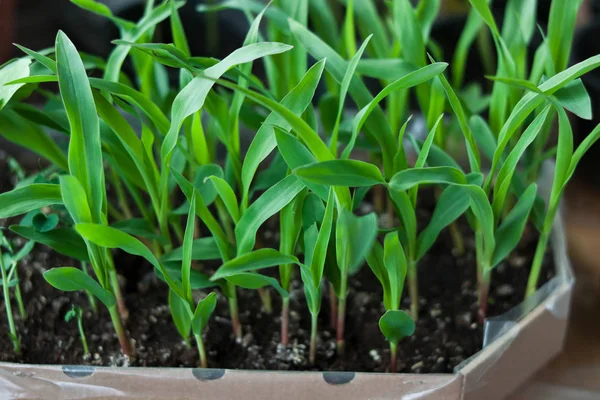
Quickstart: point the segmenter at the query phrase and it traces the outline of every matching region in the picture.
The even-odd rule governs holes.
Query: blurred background
[[[514,399],[600,399],[600,296],[600,176],[600,142],[584,159],[568,189],[564,204],[570,254],[577,279],[567,342],[564,352],[515,395]],[[112,48],[111,41],[118,38],[117,28],[108,20],[85,11],[66,0],[0,0],[0,64],[21,55],[12,42],[37,50],[53,46],[57,30],[61,29],[72,39],[79,50],[106,58]],[[193,56],[210,56],[221,58],[242,45],[248,26],[245,16],[239,11],[222,11],[216,14],[201,14],[195,11],[198,5],[214,0],[189,0],[180,12]],[[584,0],[572,49],[571,64],[600,53],[600,0]],[[451,55],[466,20],[467,0],[443,0],[442,11],[432,30],[432,37],[441,47],[445,55]],[[591,98],[594,117],[592,121],[573,120],[578,142],[600,122],[600,70],[588,74],[582,79]],[[102,0],[116,16],[136,21],[143,15],[144,0]],[[469,55],[467,74],[474,80],[483,80],[483,69],[480,58],[473,49]],[[538,0],[538,22],[542,30],[547,22],[551,0]],[[155,40],[161,42],[172,42],[168,21],[157,28]],[[504,15],[505,0],[493,0],[493,11],[499,23]],[[535,50],[542,39],[538,31],[532,43]],[[0,150],[11,151],[4,142],[0,142]]]

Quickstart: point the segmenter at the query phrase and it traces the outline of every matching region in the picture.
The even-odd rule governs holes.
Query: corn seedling
[[[84,354],[84,357],[86,357],[90,354],[83,326],[83,309],[78,306],[72,306],[71,310],[70,310],[65,314],[64,319],[66,322],[70,322],[74,317],[77,321],[77,323],[81,342]]]
[[[338,353],[343,353],[351,278],[367,262],[383,287],[385,313],[378,323],[391,349],[390,371],[396,371],[398,342],[413,333],[419,305],[418,280],[419,263],[447,227],[458,249],[462,239],[454,223],[464,217],[473,231],[479,295],[479,318],[486,318],[491,273],[517,246],[529,221],[541,232],[528,285],[528,295],[535,289],[562,193],[581,157],[600,136],[599,126],[574,150],[567,110],[589,119],[591,104],[579,77],[600,65],[600,55],[567,68],[572,26],[580,1],[554,0],[548,30],[528,72],[527,49],[535,28],[535,2],[509,1],[504,25],[500,31],[485,0],[474,1],[452,65],[452,83],[446,78],[448,65],[430,35],[441,2],[433,0],[422,1],[414,8],[409,0],[393,0],[378,11],[373,0],[274,2],[266,7],[261,2],[229,0],[203,9],[242,8],[251,23],[243,45],[222,60],[192,56],[178,11],[182,1],[149,2],[140,21],[121,20],[98,2],[73,0],[76,5],[109,18],[122,33],[106,62],[78,52],[64,33],[58,32],[55,48],[39,52],[19,46],[26,55],[0,67],[0,134],[42,157],[52,165],[35,176],[13,168],[21,181],[13,190],[0,194],[0,219],[27,215],[10,230],[28,240],[17,253],[6,239],[2,242],[2,279],[11,340],[19,351],[19,339],[12,317],[10,287],[16,284],[14,297],[22,310],[16,272],[17,262],[38,242],[76,261],[82,268],[68,266],[49,269],[43,276],[52,286],[64,291],[85,291],[107,307],[124,354],[135,355],[125,329],[128,313],[118,280],[120,250],[148,262],[165,285],[165,296],[177,331],[188,345],[193,334],[202,368],[209,365],[202,335],[217,304],[215,292],[198,301],[194,291],[218,288],[227,299],[234,338],[243,338],[237,292],[255,289],[269,311],[269,289],[281,295],[281,344],[289,343],[290,290],[300,275],[311,320],[309,361],[315,364],[323,289],[331,288]],[[490,93],[462,86],[467,52],[478,36],[489,31],[498,60]],[[544,158],[556,153],[554,184],[546,205],[535,185]],[[437,199],[429,221],[417,223],[421,192],[432,187]],[[174,44],[152,43],[158,24],[169,20]],[[409,118],[410,94],[415,93],[414,120],[422,120],[428,134],[418,138]],[[280,226],[273,244],[263,242],[258,234],[271,221]],[[48,107],[38,109],[24,102],[34,90],[46,98]],[[399,308],[405,280],[411,303],[410,316]],[[46,131],[52,128],[69,141],[66,152]],[[559,130],[557,149],[548,148],[555,118]],[[264,64],[265,83],[254,73],[256,61]],[[126,61],[131,61],[135,75],[129,78],[121,70]],[[58,96],[44,89],[45,83],[58,83]],[[243,145],[244,129],[252,131],[247,151]],[[277,267],[277,278],[260,271]],[[375,79],[380,87],[370,90],[367,79]],[[375,212],[359,210],[369,200]],[[91,77],[91,69],[102,70],[102,77]],[[564,15],[567,33],[558,33]],[[466,163],[460,157],[458,148],[466,149]],[[258,29],[265,19],[267,31]]]

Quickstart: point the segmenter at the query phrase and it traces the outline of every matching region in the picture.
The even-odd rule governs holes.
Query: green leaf
[[[355,116],[352,123],[352,135],[350,141],[342,153],[342,158],[348,158],[353,148],[359,133],[365,123],[372,120],[372,112],[377,109],[378,105],[381,101],[392,93],[400,89],[407,89],[428,81],[438,75],[443,76],[442,73],[447,67],[447,63],[433,63],[408,74],[388,85],[363,107]],[[378,139],[384,155],[389,151],[393,152],[391,156],[395,155],[398,147],[393,136],[391,137],[393,144],[386,142],[383,138]],[[391,150],[385,147],[391,145]]]
[[[490,28],[494,36],[499,37],[500,33],[498,29],[491,11],[488,5],[487,0],[469,0],[469,1],[473,7]]]
[[[401,48],[403,58],[408,61],[422,67],[425,63],[425,46],[421,30],[417,20],[415,12],[409,0],[393,0],[393,14],[395,33]]]
[[[406,258],[401,244],[397,232],[386,234],[384,241],[383,261],[388,276],[390,292],[389,297],[392,309],[396,309],[400,306],[400,302],[408,267]]]
[[[319,231],[313,248],[311,249],[312,253],[311,259],[309,265],[314,286],[319,289],[322,281],[329,243],[333,226],[334,204],[334,193],[331,188],[327,202],[327,206],[323,217],[321,227]]]
[[[298,263],[298,259],[294,256],[290,255],[286,255],[274,249],[268,248],[262,248],[236,257],[224,263],[213,275],[210,279],[213,281],[246,272],[252,272],[264,268],[287,264]]]
[[[382,59],[371,58],[367,59],[361,59],[358,64],[356,71],[359,74],[368,77],[386,81],[394,81],[399,79],[410,73],[414,72],[418,69],[415,65],[400,58],[392,58]]]
[[[415,330],[415,324],[411,317],[403,311],[399,310],[389,310],[379,319],[379,326],[381,331],[388,341],[395,344],[405,337],[411,336]]]
[[[91,0],[69,0],[74,4],[81,8],[103,17],[108,19],[115,23],[119,28],[124,29],[129,29],[134,28],[135,24],[131,22],[114,16],[108,6],[99,2]]]
[[[382,285],[384,298],[383,300],[385,309],[390,309],[393,307],[393,303],[390,298],[391,291],[389,278],[383,258],[384,251],[382,245],[376,241],[371,250],[366,257],[366,260],[371,270]]]
[[[417,241],[417,253],[414,261],[420,260],[432,246],[442,230],[458,218],[469,208],[470,202],[469,197],[465,194],[463,189],[459,186],[448,186],[442,193],[438,199],[434,212],[427,227],[419,234]]]
[[[247,201],[248,194],[251,183],[260,163],[269,155],[276,145],[273,129],[271,125],[275,125],[288,132],[290,131],[291,126],[284,117],[275,112],[271,112],[257,132],[246,154],[242,168],[242,181],[244,197]],[[325,66],[324,60],[318,62],[309,69],[297,86],[288,93],[281,101],[281,105],[289,110],[297,116],[300,116],[306,109],[311,102]]]
[[[0,134],[10,141],[26,148],[40,155],[64,170],[68,169],[67,159],[64,153],[59,147],[40,126],[25,120],[12,109],[4,109],[0,111]]]
[[[92,218],[89,205],[82,184],[78,181],[76,177],[69,175],[61,175],[59,178],[61,194],[65,206],[71,217],[75,223],[85,222],[87,223],[92,222]]]
[[[206,296],[203,300],[199,301],[193,316],[192,325],[192,329],[195,335],[201,335],[206,325],[216,306],[217,299],[214,291]]]
[[[554,63],[555,70],[559,72],[566,68],[570,55],[571,47],[578,11],[583,1],[581,0],[554,0],[551,4],[548,25],[548,43],[552,59]]]
[[[496,244],[490,268],[492,268],[501,262],[515,247],[520,241],[531,210],[537,194],[537,187],[535,183],[531,183],[521,197],[520,196],[516,204],[503,221],[495,233]]]
[[[20,187],[4,193],[0,194],[0,218],[8,218],[26,213],[40,208],[63,203],[59,185],[55,184],[39,184],[35,183],[30,185]]]
[[[58,228],[44,232],[39,232],[34,228],[29,226],[15,225],[11,225],[10,230],[23,237],[29,240],[46,245],[61,254],[83,261],[89,261],[86,245],[79,235],[72,228]]]
[[[195,230],[195,219],[196,197],[196,192],[193,193],[190,203],[190,209],[187,218],[182,248],[181,279],[184,293],[187,301],[192,301],[192,292],[190,280],[193,249],[193,241]]]
[[[339,268],[342,274],[352,274],[358,270],[364,261],[365,258],[370,251],[377,236],[378,227],[376,213],[371,213],[362,217],[358,217],[346,210],[342,210],[339,214],[336,226],[336,254]]]
[[[256,43],[240,48],[232,53],[220,62],[211,67],[204,70],[202,74],[196,77],[181,90],[173,101],[171,112],[171,125],[169,131],[165,137],[161,149],[161,160],[168,160],[168,156],[176,145],[178,134],[184,119],[201,109],[209,92],[217,80],[229,69],[237,65],[242,64],[270,55],[282,53],[291,49],[291,46],[279,43]]]
[[[561,105],[582,119],[591,120],[592,118],[592,110],[591,101],[585,87],[580,79],[575,79],[564,87],[557,91],[555,95]]]
[[[211,181],[224,204],[231,217],[236,225],[239,221],[240,217],[240,211],[238,206],[237,199],[235,193],[229,184],[223,179],[219,177],[215,176],[209,176],[207,179]]]
[[[23,83],[12,85],[5,85],[9,82],[28,77],[30,72],[29,67],[31,61],[25,58],[21,58],[4,65],[0,70],[0,110],[9,102],[12,97],[25,83]]]
[[[337,148],[339,128],[344,108],[344,104],[351,81],[353,77],[359,61],[363,54],[372,36],[372,34],[366,38],[361,46],[349,62],[341,84],[337,113],[332,133],[330,150],[331,149],[332,153],[337,154]],[[347,8],[347,18],[352,8],[350,3]],[[354,40],[355,33],[353,32],[349,35],[345,34],[345,36],[350,36]],[[354,51],[355,43],[352,42],[351,51]],[[348,22],[345,27],[349,27]]]
[[[390,197],[394,203],[401,219],[407,242],[409,255],[409,258],[414,259],[415,256],[417,235],[417,224],[415,208],[411,200],[406,191],[402,190],[398,190],[391,186],[390,185],[389,192]]]
[[[110,292],[105,289],[96,281],[79,269],[71,267],[61,267],[57,268],[53,268],[45,272],[43,275],[45,279],[49,284],[58,289],[67,292],[85,290],[89,292],[97,298],[108,308],[114,307],[116,303],[114,296]]]
[[[289,169],[293,170],[297,168],[315,163],[316,159],[304,145],[295,137],[288,133],[284,132],[280,129],[276,129],[275,134],[278,149]],[[314,193],[318,195],[321,199],[326,200],[328,195],[328,190],[327,186],[305,180],[300,177],[303,183]]]
[[[242,255],[251,251],[254,246],[258,229],[267,219],[278,212],[291,201],[305,186],[294,176],[290,175],[282,180],[262,194],[245,212],[241,218],[235,228],[235,234],[237,245],[237,252],[238,256]]]
[[[386,183],[378,167],[372,164],[356,160],[331,160],[300,167],[297,168],[292,172],[301,179],[316,183],[325,185],[358,187],[363,186],[370,186]]]
[[[182,51],[186,56],[190,56],[190,51],[183,25],[179,16],[177,9],[177,3],[174,1],[170,1],[171,9],[170,21],[172,36],[173,34],[173,41],[176,47]]]
[[[111,226],[122,231],[134,236],[153,239],[165,240],[162,236],[156,233],[156,228],[150,223],[146,219],[140,218],[132,218],[134,219],[122,220],[118,221],[112,224]]]
[[[459,38],[452,60],[452,67],[451,69],[453,86],[458,89],[462,88],[465,72],[465,67],[468,57],[468,53],[473,43],[477,37],[483,25],[483,20],[477,11],[473,8],[471,8],[468,14],[467,20]]]
[[[318,196],[314,193],[310,192],[305,196],[304,203],[302,210],[303,230],[307,230],[313,223],[320,224],[323,220],[325,213],[325,207],[323,204],[323,200]]]
[[[393,176],[389,183],[390,188],[400,191],[404,191],[409,189],[416,185],[425,184],[466,184],[466,178],[463,172],[455,168],[449,167],[428,167],[424,168],[417,168],[400,171]]]
[[[104,175],[101,144],[98,118],[91,89],[83,63],[74,45],[61,30],[57,35],[56,43],[57,73],[61,97],[70,123],[70,138],[68,158],[69,172],[79,180],[85,191],[94,221],[100,223],[105,196]]]
[[[110,248],[118,248],[130,254],[140,256],[144,258],[158,270],[165,278],[170,288],[180,297],[185,298],[182,292],[181,285],[172,280],[165,269],[150,250],[142,242],[126,233],[111,227],[97,224],[87,223],[79,223],[75,225],[76,231],[85,239],[101,247]]]
[[[478,115],[474,115],[470,118],[469,123],[470,127],[478,146],[482,151],[485,156],[489,160],[493,159],[494,152],[497,146],[496,139],[487,122],[483,118]]]
[[[472,172],[480,172],[480,154],[469,126],[465,112],[459,99],[446,78],[442,72],[438,76],[443,87],[449,102],[458,120],[461,130],[466,141],[466,144],[470,167]]]
[[[192,245],[192,260],[214,260],[219,259],[220,255],[219,250],[213,237],[206,237],[193,240]],[[170,252],[165,254],[160,260],[164,262],[175,262],[183,260],[183,247],[179,247]]]
[[[290,19],[289,21],[290,30],[306,50],[316,59],[327,59],[326,69],[334,78],[337,82],[341,82],[347,69],[347,64],[342,57],[320,39],[301,24]],[[384,163],[386,172],[392,170],[393,155],[396,151],[396,144],[393,140],[394,136],[382,110],[375,105],[372,116],[366,123],[368,129],[379,142],[384,153]],[[363,28],[363,21],[370,20],[367,34],[374,33],[374,40],[370,43],[385,52],[388,52],[388,44],[383,45],[382,41],[387,42],[385,32],[381,35],[378,30],[381,23],[378,18],[372,19],[373,4],[366,1],[360,1],[355,4],[355,10]],[[363,107],[372,100],[371,94],[359,77],[355,76],[351,81],[348,91],[358,106]],[[323,161],[306,140],[302,137],[319,161]],[[383,53],[377,55],[383,58]]]
[[[493,210],[497,220],[504,208],[504,203],[511,185],[513,176],[517,168],[519,161],[527,148],[536,138],[543,127],[550,109],[549,104],[534,120],[523,133],[509,155],[504,162],[497,176],[496,184],[494,188]]]
[[[195,269],[191,269],[190,278],[190,282],[192,290],[200,289],[200,290],[208,288],[222,286],[223,282],[214,282],[210,281],[209,276]],[[164,264],[165,269],[173,279],[181,279],[181,262],[168,262]],[[161,280],[165,281],[164,276],[158,271],[156,271],[158,276]]]
[[[56,62],[50,58],[40,52],[37,52],[27,48],[18,44],[13,44],[18,48],[29,56],[31,57],[54,73],[56,73],[57,68],[56,67]]]
[[[184,340],[187,341],[190,335],[193,315],[190,308],[189,304],[171,290],[170,289],[168,299],[169,307],[173,321],[179,333]]]
[[[229,276],[225,278],[228,282],[240,287],[247,289],[255,290],[267,286],[272,286],[279,294],[283,298],[287,298],[289,295],[288,291],[282,288],[278,281],[274,278],[266,276],[256,273],[240,273],[235,275]]]
[[[230,259],[231,247],[227,236],[204,202],[201,195],[196,194],[196,213],[207,227],[213,236],[218,247],[222,259]],[[183,177],[180,173],[173,169],[170,169],[180,188],[189,201],[193,195],[197,191],[192,184]]]

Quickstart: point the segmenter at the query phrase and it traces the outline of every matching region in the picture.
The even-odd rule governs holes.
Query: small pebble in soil
[[[374,349],[371,349],[369,352],[369,354],[373,361],[378,362],[382,361],[381,360],[381,356],[380,356],[378,351]]]
[[[498,287],[495,291],[496,295],[500,297],[507,297],[511,296],[514,292],[514,289],[512,285],[508,284],[503,284]]]

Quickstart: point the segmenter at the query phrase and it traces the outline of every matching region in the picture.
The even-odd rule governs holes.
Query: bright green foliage
[[[541,232],[528,285],[528,295],[534,291],[562,194],[580,159],[600,136],[599,126],[575,149],[568,111],[590,120],[592,104],[580,77],[600,65],[600,55],[567,67],[580,0],[553,0],[548,25],[530,67],[528,51],[536,33],[537,0],[508,0],[501,26],[485,0],[470,0],[471,8],[454,54],[446,54],[430,36],[441,6],[440,0],[392,0],[379,4],[373,0],[312,0],[264,2],[227,0],[199,7],[208,14],[230,7],[242,11],[251,24],[242,46],[221,60],[191,54],[192,44],[179,13],[183,1],[148,2],[139,21],[120,19],[98,0],[72,0],[77,6],[110,20],[118,27],[120,37],[106,61],[78,52],[69,37],[59,31],[54,48],[37,51],[18,46],[26,55],[0,66],[0,135],[42,157],[51,166],[37,173],[12,166],[19,184],[0,195],[0,219],[26,215],[18,224],[11,220],[10,231],[28,240],[19,251],[2,235],[0,263],[10,338],[19,352],[19,337],[12,319],[11,301],[14,297],[22,312],[16,265],[38,242],[80,263],[84,268],[49,266],[44,278],[60,291],[84,291],[107,307],[124,352],[133,356],[123,323],[128,312],[118,281],[122,251],[149,262],[161,280],[176,330],[188,345],[193,334],[201,367],[209,364],[202,337],[219,300],[226,300],[234,336],[243,339],[238,290],[256,290],[268,312],[272,291],[282,297],[281,344],[287,344],[293,287],[300,280],[311,319],[310,362],[315,362],[323,286],[331,287],[337,304],[337,351],[343,352],[346,312],[349,282],[366,262],[382,286],[385,311],[378,324],[390,344],[393,372],[399,341],[413,333],[418,315],[419,263],[447,228],[456,250],[474,242],[481,319],[485,318],[492,269],[503,262],[518,245],[529,222]],[[537,181],[545,160],[555,155],[556,165],[551,195],[545,203],[538,193]],[[466,75],[467,55],[477,47],[490,85],[480,86]],[[153,43],[157,25],[165,20],[171,27],[173,44]],[[418,217],[427,191],[436,199],[427,220]],[[48,100],[42,108],[33,107],[25,100],[36,91]],[[410,314],[399,309],[405,285],[411,302]],[[58,95],[43,90],[47,83],[58,83]],[[551,144],[553,125],[558,125],[558,145]],[[135,75],[127,77],[121,70],[127,61]],[[442,60],[452,57],[451,79]],[[80,311],[74,310],[84,342]],[[473,235],[473,241],[463,241],[462,234]],[[263,271],[277,266],[279,275]]]

